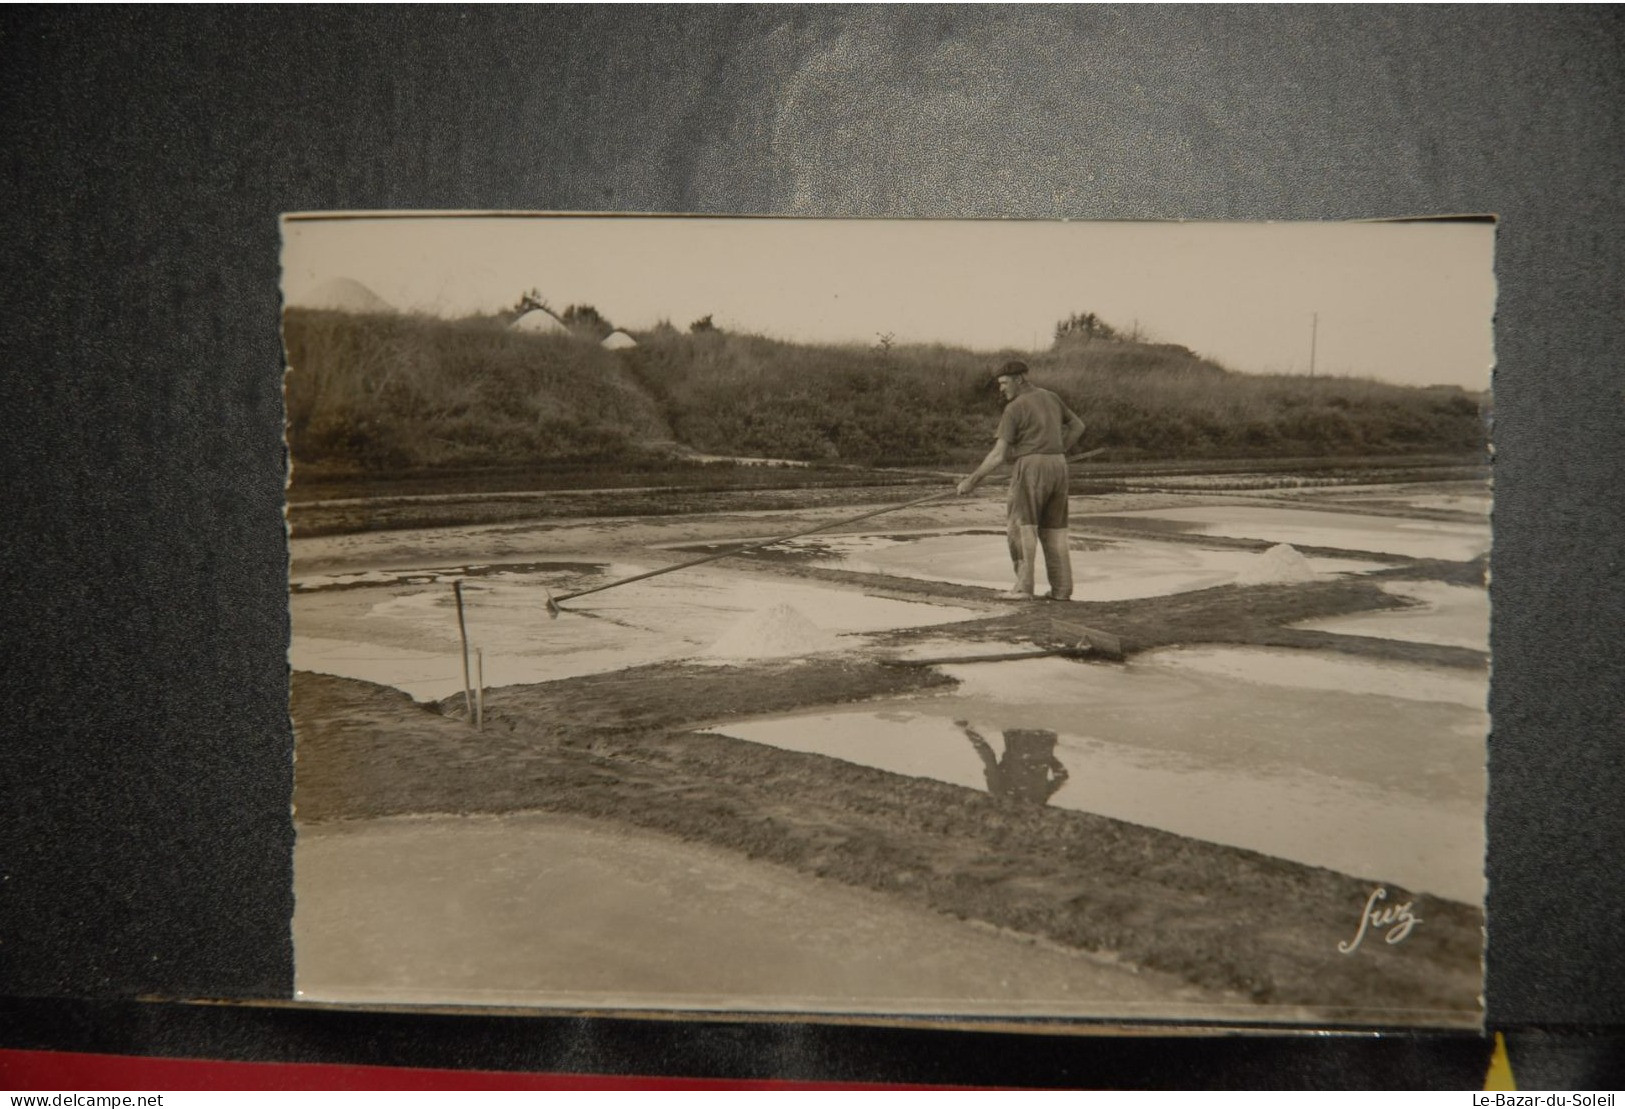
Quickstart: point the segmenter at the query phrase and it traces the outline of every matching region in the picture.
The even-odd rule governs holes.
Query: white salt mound
[[[712,657],[734,659],[755,659],[807,655],[837,649],[839,644],[834,634],[819,627],[789,604],[779,603],[743,618],[722,635],[705,653]]]
[[[1270,548],[1251,562],[1236,578],[1236,584],[1250,585],[1302,582],[1317,580],[1320,576],[1313,568],[1306,557],[1289,544],[1279,544]]]
[[[391,311],[390,305],[362,283],[346,277],[330,279],[300,299],[300,304],[305,307],[361,314],[384,313]]]

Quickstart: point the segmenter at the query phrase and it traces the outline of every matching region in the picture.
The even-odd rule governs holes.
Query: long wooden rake
[[[835,527],[856,523],[869,518],[921,505],[955,495],[955,490],[951,489],[904,503],[875,509],[851,517],[830,521],[789,534],[742,544],[723,551],[674,565],[634,575],[589,588],[557,596],[547,593],[546,608],[550,617],[556,619],[562,610],[559,603],[620,586],[712,562]]]

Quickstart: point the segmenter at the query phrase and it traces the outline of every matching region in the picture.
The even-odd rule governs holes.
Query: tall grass
[[[638,350],[627,352],[634,372],[658,402],[679,439],[703,450],[884,463],[928,463],[960,460],[989,446],[1001,403],[988,372],[1012,352],[990,355],[937,346],[870,348],[791,345],[745,334],[651,335]],[[1420,389],[1361,379],[1238,375],[1171,345],[1097,341],[1066,345],[1026,360],[1033,370],[1031,380],[1060,394],[1089,425],[1087,442],[1150,458],[1401,453],[1460,453],[1484,450],[1485,436],[1477,398],[1455,389]]]
[[[671,440],[711,453],[886,464],[959,462],[986,451],[1001,405],[987,372],[1005,356],[930,345],[885,348],[794,344],[746,334],[658,329],[640,336],[640,346],[615,353],[567,335],[516,335],[493,318],[456,321],[289,310],[287,317],[289,441],[296,461],[343,470],[426,469],[625,458],[652,441]],[[1358,379],[1233,374],[1175,345],[1098,340],[1066,342],[1041,355],[1027,357],[1035,382],[1059,393],[1090,425],[1085,444],[1112,446],[1124,457],[1192,458],[1476,452],[1486,445],[1478,398],[1457,389],[1419,389]]]
[[[610,352],[568,335],[528,335],[507,330],[497,318],[450,321],[393,315],[355,316],[333,312],[290,309],[283,320],[287,360],[286,401],[290,449],[296,462],[362,470],[497,465],[519,462],[593,460],[623,454],[634,442],[670,436],[655,405]]]

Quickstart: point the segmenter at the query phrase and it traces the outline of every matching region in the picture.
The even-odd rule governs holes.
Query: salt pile
[[[1290,544],[1277,544],[1253,561],[1235,578],[1238,585],[1252,585],[1303,582],[1317,580],[1319,575],[1304,556]]]
[[[722,635],[705,653],[711,657],[742,660],[806,655],[837,649],[839,644],[835,635],[817,626],[795,608],[785,603],[779,603],[743,618]]]

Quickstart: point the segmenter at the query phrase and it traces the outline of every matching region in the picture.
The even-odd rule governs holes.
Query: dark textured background
[[[1030,1059],[1025,1082],[1131,1081],[1125,1058],[1198,1082],[1269,1073],[1285,1084],[1364,1084],[1481,1065],[1478,1041],[1404,1036],[1370,1045],[1225,1040],[1116,1053],[1087,1041],[784,1026],[360,1016],[148,1003],[139,998],[283,998],[290,989],[290,733],[285,714],[286,597],[278,325],[278,212],[310,209],[471,208],[970,217],[1289,219],[1483,213],[1499,215],[1489,1020],[1511,1030],[1526,1086],[1618,1073],[1625,1022],[1625,806],[1620,805],[1624,735],[1625,289],[1625,18],[1613,7],[1567,8],[1153,8],[8,9],[0,17],[0,407],[6,492],[0,559],[5,602],[0,825],[0,1044],[236,1057],[443,1061],[456,1029],[482,1029],[462,1064],[585,1070],[1015,1081],[1008,1059]]]

